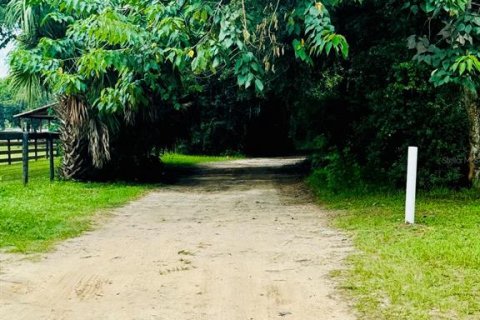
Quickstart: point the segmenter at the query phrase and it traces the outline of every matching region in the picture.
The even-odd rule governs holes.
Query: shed
[[[53,107],[56,106],[56,103],[51,103],[53,104],[46,105],[42,107],[31,110],[15,115],[14,114],[14,118],[20,119],[22,123],[22,127],[23,131],[29,132],[33,131],[34,132],[38,132],[36,131],[42,132],[42,130],[45,120],[50,128],[51,121],[56,120],[56,118],[53,112]]]

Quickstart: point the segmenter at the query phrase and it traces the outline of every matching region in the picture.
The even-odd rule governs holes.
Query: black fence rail
[[[52,181],[54,177],[54,157],[59,155],[58,142],[59,134],[52,132],[33,133],[25,132],[0,132],[0,164],[12,164],[18,162],[23,162],[23,179],[25,184],[28,183],[28,160],[50,159],[50,177]]]
[[[23,159],[23,148],[22,150],[23,143],[21,139],[10,139],[2,140],[0,132],[0,164],[5,164],[5,163],[10,165],[14,163],[21,162]],[[49,155],[49,151],[50,145],[48,139],[39,139],[34,137],[29,140],[29,160],[48,159]],[[58,140],[54,140],[53,145],[54,156],[59,156],[59,147]]]

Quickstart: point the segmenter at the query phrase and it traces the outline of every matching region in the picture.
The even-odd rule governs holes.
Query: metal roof
[[[13,116],[15,117],[13,118],[26,119],[36,119],[49,120],[53,120],[57,118],[49,113],[49,111],[54,105],[55,107],[56,103],[53,103],[36,109],[27,111]]]

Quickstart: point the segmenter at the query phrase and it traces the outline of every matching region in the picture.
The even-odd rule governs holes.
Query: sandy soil
[[[290,319],[303,320],[334,319],[354,319],[351,308],[338,294],[329,273],[343,267],[342,261],[351,249],[349,241],[343,235],[327,226],[328,216],[312,202],[293,166],[300,159],[257,159],[205,165],[193,176],[185,178],[176,185],[162,188],[141,199],[113,212],[113,217],[93,231],[59,245],[55,251],[34,259],[4,254],[0,255],[0,319],[88,319],[243,320]]]

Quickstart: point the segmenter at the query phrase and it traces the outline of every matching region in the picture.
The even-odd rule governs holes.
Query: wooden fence
[[[0,164],[11,164],[23,161],[23,133],[17,132],[0,132]],[[49,138],[51,137],[51,133],[29,133],[28,154],[28,160],[48,159],[50,154],[49,150],[50,146]],[[58,141],[55,136],[52,143],[54,156],[59,156],[59,148]]]
[[[48,132],[43,133],[15,132],[0,132],[0,155],[4,156],[5,158],[0,159],[0,163],[6,163],[10,164],[22,161],[23,181],[26,186],[29,180],[29,160],[44,158],[48,158],[50,166],[50,178],[53,182],[54,176],[54,159],[55,155],[58,155],[58,142],[59,134]],[[16,155],[21,153],[21,157]]]

